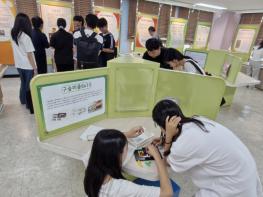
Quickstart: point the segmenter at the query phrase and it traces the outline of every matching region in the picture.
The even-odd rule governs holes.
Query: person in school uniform
[[[104,18],[100,18],[97,25],[101,32],[100,34],[103,38],[103,43],[102,50],[100,54],[100,65],[101,67],[105,67],[107,66],[107,62],[115,57],[115,40],[113,35],[108,29],[108,24],[106,19]]]
[[[73,35],[65,30],[66,26],[66,20],[62,18],[58,18],[57,21],[58,31],[53,34],[52,35],[50,39],[50,46],[55,49],[54,54],[55,63],[57,72],[71,71],[74,70],[73,53]]]
[[[194,196],[197,197],[262,197],[262,187],[257,170],[257,167],[254,159],[247,147],[235,136],[231,130],[216,122],[203,117],[196,116],[190,117],[186,117],[175,101],[170,99],[165,99],[158,102],[155,106],[152,113],[153,120],[161,129],[162,136],[159,140],[159,144],[162,144],[164,148],[164,154],[168,164],[175,173],[190,172],[193,183],[197,186],[198,190]]]
[[[180,52],[177,50],[173,48],[168,48],[165,53],[164,56],[164,61],[174,70],[182,71],[195,74],[206,75],[205,71],[199,66],[197,62],[190,57],[186,56],[185,56]]]

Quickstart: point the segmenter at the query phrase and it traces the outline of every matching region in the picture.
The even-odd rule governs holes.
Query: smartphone
[[[145,148],[139,148],[141,149],[136,149],[134,152],[134,154],[136,161],[145,161],[154,160],[154,158],[152,156],[147,153],[147,149]]]

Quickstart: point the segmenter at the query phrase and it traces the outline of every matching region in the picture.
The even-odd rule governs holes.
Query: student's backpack
[[[97,33],[93,32],[88,38],[86,35],[83,28],[80,30],[81,36],[81,37],[76,40],[77,52],[77,59],[83,67],[88,68],[94,68],[98,67],[98,60],[99,52],[101,49],[101,44],[97,41],[96,37]]]

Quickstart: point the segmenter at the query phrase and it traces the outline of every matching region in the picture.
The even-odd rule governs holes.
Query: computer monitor
[[[205,67],[207,57],[207,53],[206,52],[192,51],[186,50],[184,55],[187,56],[191,57],[193,59],[198,62],[199,66],[203,68]]]

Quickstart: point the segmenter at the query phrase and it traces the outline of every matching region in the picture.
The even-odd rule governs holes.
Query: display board
[[[232,50],[233,52],[237,52],[249,54],[251,51],[255,42],[259,29],[259,25],[239,25],[234,42],[232,46]]]
[[[211,28],[211,23],[202,22],[198,22],[197,25],[195,33],[193,48],[198,49],[203,49],[207,48],[208,43],[209,39],[210,32]]]
[[[113,34],[116,44],[114,45],[118,46],[119,44],[120,26],[120,10],[111,8],[108,8],[96,6],[95,8],[95,12],[98,18],[104,18],[106,19],[108,23],[108,27],[109,31]]]
[[[67,25],[65,29],[68,31],[72,30],[73,25],[72,20],[72,12],[73,6],[71,2],[57,1],[40,0],[40,10],[41,16],[44,22],[43,31],[50,40],[51,35],[54,33],[58,30],[57,23],[57,19],[60,18],[64,18],[66,21]]]
[[[170,47],[175,48],[182,52],[184,47],[186,31],[187,29],[187,20],[179,18],[170,18],[169,32],[168,33],[167,46]]]
[[[203,68],[205,67],[208,54],[207,52],[196,51],[186,50],[184,55],[187,56],[188,56],[192,58],[196,61],[197,61],[199,65]]]
[[[39,93],[42,101],[41,106],[43,110],[43,115],[45,122],[46,131],[51,132],[57,129],[62,128],[80,121],[101,115],[105,113],[106,87],[106,81],[105,77],[99,77],[95,78],[83,79],[80,80],[67,82],[59,84],[49,84],[45,86],[39,86]]]
[[[0,57],[0,63],[3,64],[14,64],[13,54],[11,45],[10,41],[11,37],[10,33],[13,26],[16,13],[16,9],[14,4],[14,0],[0,0],[0,52],[1,50]]]
[[[145,44],[148,39],[151,38],[151,37],[148,31],[148,28],[151,26],[155,27],[157,30],[158,24],[158,17],[154,15],[150,15],[139,13],[137,15],[136,28],[135,45],[135,50],[138,51],[144,51],[145,49]]]

